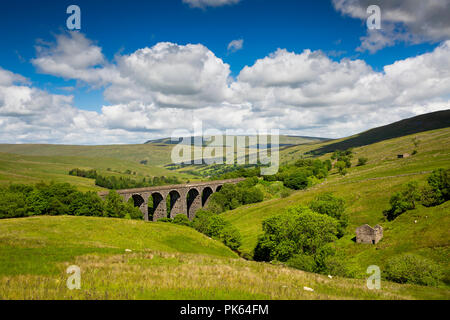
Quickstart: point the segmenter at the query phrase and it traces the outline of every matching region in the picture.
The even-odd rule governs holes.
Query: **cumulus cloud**
[[[239,0],[183,0],[183,3],[185,3],[194,8],[218,7],[222,6],[235,4],[241,1]]]
[[[175,129],[192,129],[193,120],[202,120],[205,129],[280,129],[281,133],[329,137],[342,137],[418,114],[450,108],[450,41],[445,41],[431,52],[399,61],[387,66],[381,71],[375,71],[363,60],[343,59],[335,62],[322,51],[305,50],[299,53],[280,49],[244,68],[235,79],[230,78],[230,67],[202,44],[181,45],[165,42],[124,55],[117,55],[112,63],[101,54],[100,47],[80,34],[78,36],[66,35],[36,54],[35,64],[40,71],[95,86],[104,86],[104,96],[109,103],[96,112],[80,110],[74,106],[73,96],[51,94],[35,87],[23,76],[0,68],[0,142],[40,142],[89,144],[112,143],[138,143],[151,138],[170,136]],[[69,57],[72,53],[64,43],[78,40],[84,45],[84,52],[90,52],[72,63]]]
[[[410,0],[406,1],[400,0],[383,1],[363,0],[333,0],[333,4],[336,10],[345,15],[365,21],[369,16],[366,11],[370,5],[378,5],[381,10],[381,30],[368,30],[366,36],[361,38],[362,42],[359,51],[368,51],[373,53],[387,46],[391,46],[398,42],[412,43],[413,44],[425,42],[430,42],[434,43],[450,39],[450,2],[447,0],[432,0],[428,1],[416,0]]]
[[[231,68],[204,46],[199,44],[178,45],[173,43],[164,42],[157,44],[151,48],[140,49],[129,55],[118,57],[118,70],[123,81],[122,83],[113,83],[105,92],[105,97],[115,103],[125,103],[131,101],[137,101],[156,104],[163,107],[186,108],[194,109],[213,104],[219,104],[231,98],[231,93],[228,85]]]
[[[85,82],[91,84],[101,85],[114,80],[118,75],[112,66],[105,67],[107,63],[101,49],[90,40],[85,37],[84,34],[78,32],[62,33],[56,36],[56,43],[45,43],[41,41],[36,46],[37,57],[32,60],[33,65],[37,68],[39,72],[61,77],[65,79],[77,79]]]
[[[235,52],[241,50],[243,47],[244,40],[242,39],[238,39],[240,40],[234,40],[229,43],[227,47],[227,50],[230,52]]]

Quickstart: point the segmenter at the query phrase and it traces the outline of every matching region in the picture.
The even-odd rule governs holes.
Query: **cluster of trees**
[[[212,238],[220,241],[234,251],[238,250],[242,243],[241,236],[238,230],[230,223],[224,220],[222,216],[208,210],[202,210],[197,211],[195,218],[192,222],[184,215],[176,215],[173,219],[167,218],[157,220],[160,222],[169,222],[180,225],[191,227],[200,232]]]
[[[424,188],[419,188],[419,184],[415,181],[410,182],[403,186],[401,190],[393,194],[390,199],[390,209],[383,211],[383,214],[387,220],[391,221],[408,210],[412,210],[416,208],[417,203],[421,202],[425,206],[429,207],[438,205],[450,200],[450,169],[443,169],[441,168],[433,171],[427,180],[427,184]]]
[[[213,212],[218,214],[226,211],[235,209],[240,206],[243,205],[260,202],[264,200],[264,194],[260,189],[256,187],[259,181],[258,177],[252,177],[240,182],[237,184],[226,184],[221,188],[219,192],[212,194],[208,205],[208,209]]]
[[[332,160],[336,160],[335,166],[340,174],[342,175],[346,175],[348,173],[347,169],[351,167],[351,161],[353,157],[353,152],[352,148],[350,148],[344,151],[338,150],[337,150],[332,154],[331,158]],[[356,166],[363,166],[367,164],[368,160],[368,158],[364,157],[360,157]]]
[[[331,161],[326,159],[326,161],[306,159],[300,159],[293,165],[286,165],[280,166],[278,173],[274,175],[262,177],[267,181],[282,181],[285,186],[291,189],[298,190],[306,189],[319,179],[327,178],[329,170],[331,170]]]
[[[92,216],[121,218],[138,219],[142,219],[142,213],[131,204],[124,203],[119,195],[115,192],[111,191],[104,202],[95,192],[88,192],[84,193],[76,190],[76,188],[66,183],[39,183],[34,186],[22,185],[11,185],[7,188],[0,189],[0,218],[6,218],[21,217],[37,215],[59,215]]]
[[[325,194],[319,196],[307,206],[296,206],[288,208],[284,213],[271,217],[263,222],[263,233],[259,238],[254,251],[254,260],[259,261],[270,261],[274,260],[286,263],[290,266],[309,272],[328,273],[337,274],[340,269],[344,269],[343,262],[339,260],[333,242],[343,235],[347,220],[343,200],[335,197],[331,194]]]
[[[224,220],[222,216],[206,210],[198,210],[195,217],[192,223],[192,227],[198,231],[212,238],[217,239],[221,241],[227,246],[233,250],[236,250],[242,245],[241,236],[237,228],[234,227],[231,223]]]
[[[287,165],[282,165],[280,166],[277,174],[273,175],[263,176],[263,180],[272,182],[277,181],[281,181],[287,187],[291,189],[298,190],[304,189],[312,185],[315,180],[326,178],[332,167],[331,160],[326,160],[324,161],[308,159],[300,159],[295,164]],[[229,179],[243,177],[247,178],[252,177],[261,177],[261,166],[235,166],[229,168],[227,173],[212,177],[212,179]]]
[[[347,173],[347,169],[351,167],[351,160],[353,157],[353,152],[351,148],[345,151],[337,150],[332,154],[331,159],[333,160],[337,160],[335,166],[340,174],[342,175],[346,175]]]
[[[69,175],[82,177],[86,178],[95,179],[95,184],[98,186],[113,190],[124,189],[139,188],[175,184],[180,184],[181,182],[175,177],[165,177],[165,176],[149,178],[145,178],[145,177],[141,180],[135,180],[130,178],[119,176],[120,177],[112,176],[103,176],[98,174],[96,170],[85,170],[76,168],[69,171]]]

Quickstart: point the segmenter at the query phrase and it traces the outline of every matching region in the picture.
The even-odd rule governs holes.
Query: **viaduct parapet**
[[[196,211],[207,206],[211,195],[219,190],[225,184],[236,184],[245,178],[234,179],[215,181],[202,182],[179,185],[172,185],[132,189],[116,190],[122,197],[125,202],[132,198],[135,206],[139,208],[143,214],[145,221],[156,221],[162,218],[168,217],[168,204],[170,209],[170,218],[174,218],[176,215],[183,214],[193,221]],[[109,192],[98,192],[101,198],[105,199]],[[169,195],[170,197],[170,204],[165,203]],[[153,204],[149,209],[149,203]]]

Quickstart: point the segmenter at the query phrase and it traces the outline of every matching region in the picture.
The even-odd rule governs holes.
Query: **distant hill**
[[[327,141],[329,140],[328,138],[301,136],[281,135],[279,143],[281,147],[291,146],[303,144],[316,143]],[[170,145],[177,144],[182,141],[180,139],[172,142],[171,138],[161,138],[159,139],[149,140],[143,144],[162,145]],[[203,139],[203,147],[209,144],[208,140]],[[187,137],[185,138],[188,142],[193,141],[194,137]],[[251,147],[255,147],[258,145],[250,146]]]
[[[323,154],[337,150],[345,150],[349,148],[353,148],[368,145],[385,140],[404,136],[431,130],[440,129],[450,127],[450,110],[445,110],[421,115],[406,119],[390,124],[372,129],[350,137],[348,138],[337,140],[336,142],[325,145],[311,151],[311,153],[318,155]]]

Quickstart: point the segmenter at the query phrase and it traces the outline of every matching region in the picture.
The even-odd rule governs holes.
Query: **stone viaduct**
[[[243,178],[234,179],[215,181],[202,182],[179,185],[172,185],[133,189],[117,190],[117,193],[122,196],[125,202],[132,198],[135,206],[139,208],[143,214],[145,221],[156,221],[162,218],[168,217],[167,211],[167,206],[170,205],[170,218],[174,218],[177,215],[182,214],[187,216],[190,220],[194,219],[196,211],[204,207],[208,204],[211,195],[219,190],[225,184],[235,184],[243,180]],[[105,199],[109,192],[98,192],[101,198]],[[170,204],[165,203],[168,196],[170,196]],[[153,205],[149,208],[150,197]]]

